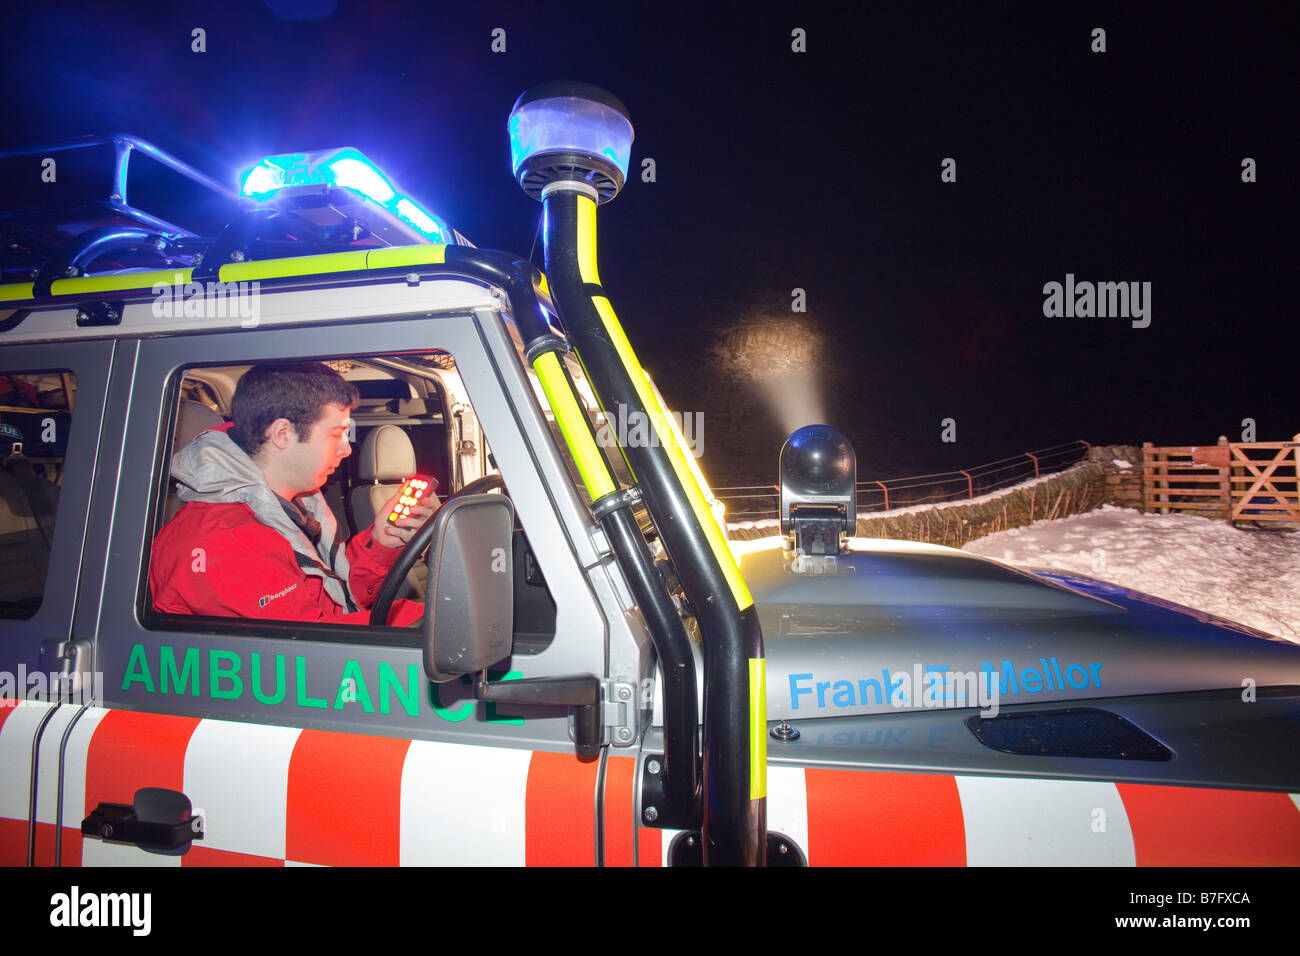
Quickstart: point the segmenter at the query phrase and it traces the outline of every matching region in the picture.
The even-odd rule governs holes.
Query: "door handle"
[[[164,788],[142,788],[136,791],[132,805],[101,802],[82,822],[81,831],[85,836],[97,837],[109,842],[135,845],[147,851],[168,855],[182,855],[188,851],[192,841],[204,839],[203,818],[193,815],[191,802],[185,794]]]

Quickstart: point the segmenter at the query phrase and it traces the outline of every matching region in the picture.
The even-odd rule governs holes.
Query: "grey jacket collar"
[[[337,521],[319,491],[294,500],[321,525],[320,543],[315,547],[285,512],[280,499],[270,488],[257,464],[223,431],[204,431],[172,457],[171,475],[178,482],[177,495],[184,502],[244,504],[252,511],[257,521],[279,532],[290,544],[304,573],[320,578],[326,591],[338,606],[350,611],[358,608],[347,584],[349,568],[345,552],[337,538]]]

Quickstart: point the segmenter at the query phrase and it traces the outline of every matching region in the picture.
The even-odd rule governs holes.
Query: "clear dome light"
[[[567,96],[546,98],[526,103],[512,113],[509,123],[513,172],[517,174],[527,158],[550,152],[569,152],[603,157],[614,164],[625,177],[629,166],[633,132],[630,122],[614,108],[579,97]]]

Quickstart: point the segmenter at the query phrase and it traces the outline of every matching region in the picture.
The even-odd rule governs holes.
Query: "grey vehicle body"
[[[1169,761],[1127,761],[1122,778],[1293,791],[1300,787],[1300,766],[1288,726],[1300,704],[1300,648],[1282,638],[1102,581],[1048,570],[1027,571],[954,549],[905,542],[864,542],[817,573],[791,571],[791,559],[774,548],[749,554],[741,562],[762,616],[768,659],[768,716],[813,728],[813,746],[830,760],[878,761],[887,766],[1098,776],[1116,773],[1110,762],[1093,758],[990,753],[961,723],[979,708],[976,700],[957,699],[956,672],[979,675],[981,696],[991,686],[999,714],[1046,712],[1084,706],[1104,709],[1134,722],[1175,751]],[[940,739],[933,728],[946,728],[942,757],[923,741]],[[913,727],[906,746],[894,735]],[[890,683],[907,690],[890,698]]]
[[[330,699],[350,660],[376,685],[381,667],[418,674],[421,651],[415,635],[314,625],[195,621],[149,614],[147,591],[149,536],[160,526],[179,377],[187,368],[349,355],[402,377],[401,351],[436,348],[449,352],[555,606],[554,627],[540,637],[521,632],[506,667],[518,678],[588,671],[602,676],[602,754],[636,756],[639,781],[662,748],[654,710],[658,676],[645,625],[576,484],[518,351],[507,303],[499,291],[443,276],[367,282],[324,277],[321,288],[263,292],[259,327],[242,328],[236,319],[158,321],[146,300],[129,302],[113,332],[77,327],[75,307],[36,309],[3,336],[0,371],[59,369],[75,374],[78,388],[44,600],[32,618],[0,622],[5,664],[47,671],[57,654],[105,677],[99,707],[495,747],[571,752],[570,719],[557,707],[492,714],[463,684],[423,685],[421,707],[373,714],[261,703],[250,694],[213,696],[204,672],[196,693],[162,693],[124,679],[133,653],[158,663],[164,648],[200,647],[202,666],[215,652],[304,660],[297,700]],[[1163,607],[1105,583],[1023,571],[948,549],[894,542],[859,542],[823,573],[797,573],[779,547],[745,554],[740,566],[753,591],[767,639],[767,718],[798,730],[798,739],[768,741],[771,779],[807,767],[1077,781],[1100,780],[1286,792],[1300,790],[1294,727],[1300,681],[1300,647],[1184,609]],[[976,708],[877,699],[870,681],[920,668],[1012,674],[1020,689],[1000,695],[1001,713],[1048,712],[1086,705],[1122,717],[1167,747],[1173,759],[1148,760],[1011,753],[983,745],[966,725]],[[36,743],[48,762],[29,785],[62,788],[47,766],[76,717],[66,704]],[[651,791],[637,792],[638,826],[653,824]],[[1025,688],[1026,668],[1039,670],[1041,688]],[[1247,678],[1260,688],[1253,703],[1242,703]],[[792,842],[810,839],[796,825],[784,825]],[[772,827],[782,829],[780,807],[773,807]]]

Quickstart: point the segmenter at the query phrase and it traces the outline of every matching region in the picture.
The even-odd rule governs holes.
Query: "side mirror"
[[[601,743],[601,680],[593,673],[488,683],[485,670],[511,654],[513,629],[513,585],[512,546],[514,510],[508,497],[488,494],[450,497],[432,519],[432,539],[424,619],[424,669],[430,681],[442,683],[476,671],[475,698],[481,700],[538,706],[573,707],[575,750],[581,759],[597,757]]]
[[[510,500],[502,495],[484,494],[450,498],[434,517],[434,553],[430,554],[424,623],[424,670],[430,681],[442,683],[485,668],[511,655],[513,627],[513,581],[512,546],[514,511]]]

